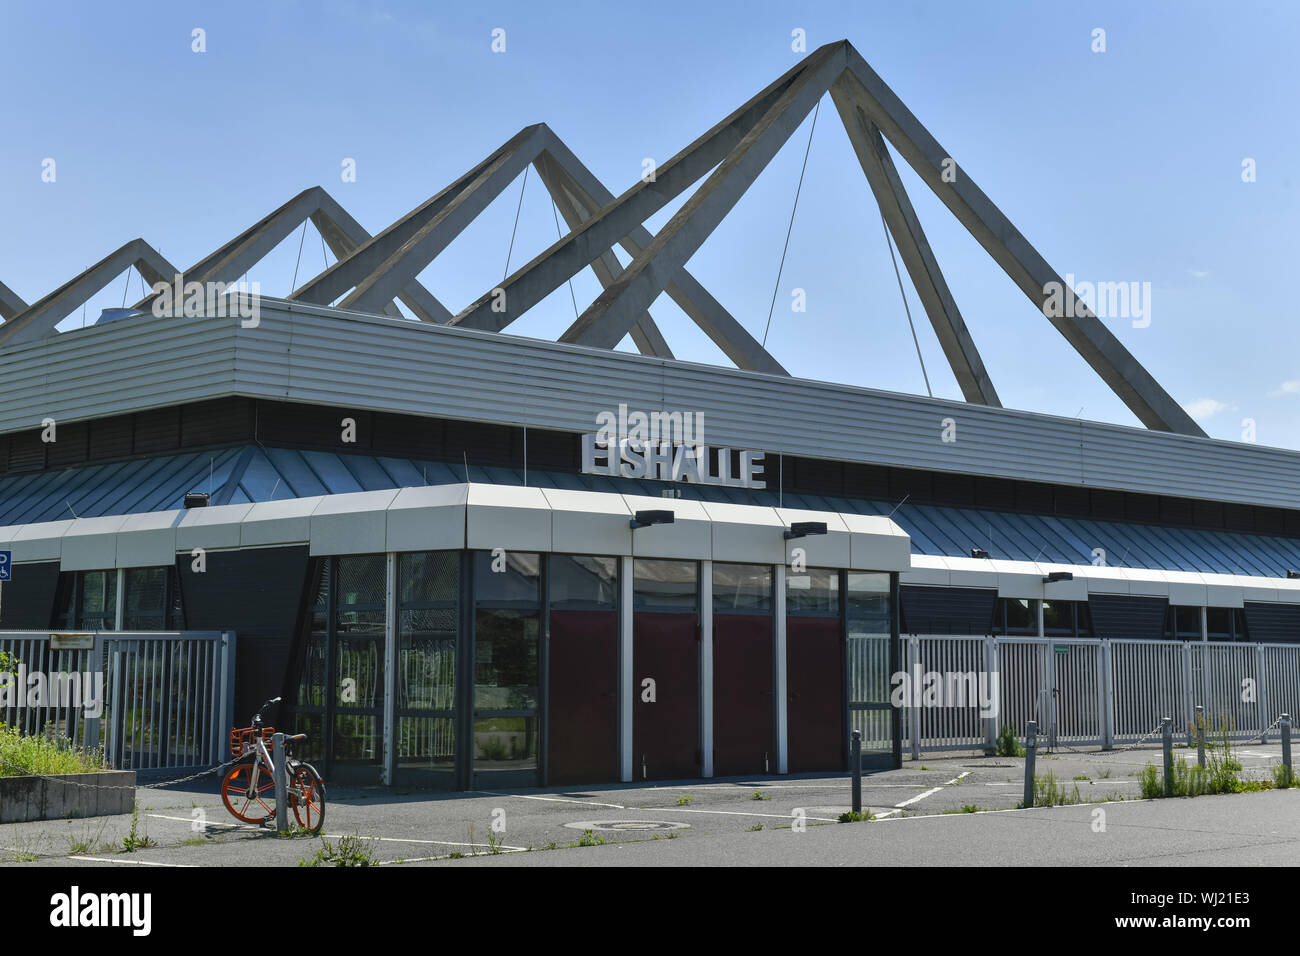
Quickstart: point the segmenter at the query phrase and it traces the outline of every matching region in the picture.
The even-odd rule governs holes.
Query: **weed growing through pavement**
[[[694,798],[692,795],[682,795],[677,798],[677,806],[683,806],[688,805],[693,802]]]
[[[838,822],[842,823],[861,822],[871,821],[876,819],[875,815],[868,809],[863,810],[861,813],[853,811],[848,811],[839,815]]]
[[[340,838],[336,844],[332,844],[327,840],[323,841],[323,845],[312,860],[300,859],[297,865],[306,867],[329,866],[352,866],[361,867],[378,865],[378,861],[368,846],[368,842],[355,833]]]
[[[1025,749],[1017,738],[1014,724],[1007,724],[1002,727],[995,740],[996,751],[998,756],[1005,757],[1025,757]]]
[[[131,826],[127,835],[122,838],[122,849],[118,852],[127,853],[133,852],[139,849],[157,846],[157,841],[149,837],[147,832],[143,833],[138,832],[139,822],[139,812],[138,803],[134,803],[132,811]]]
[[[1072,791],[1066,791],[1063,785],[1056,780],[1055,775],[1050,772],[1044,776],[1035,774],[1034,781],[1034,806],[1074,805],[1083,802],[1076,782],[1073,787]],[[1024,809],[1023,802],[1017,805],[1017,809]]]
[[[751,799],[754,801],[766,801],[771,799],[771,798],[762,794],[760,790],[755,790]]]

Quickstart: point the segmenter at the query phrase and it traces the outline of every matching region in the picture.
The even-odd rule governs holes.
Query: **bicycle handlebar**
[[[262,721],[262,712],[272,705],[280,702],[282,698],[277,696],[264,702],[252,719],[252,724],[256,727],[261,725]]]

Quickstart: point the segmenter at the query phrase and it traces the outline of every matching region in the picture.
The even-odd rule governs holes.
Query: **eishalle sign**
[[[583,436],[582,473],[587,474],[672,481],[683,481],[743,488],[765,489],[763,452],[740,450],[737,468],[733,471],[732,448],[720,448],[713,454],[703,440],[703,413],[628,411],[626,404],[620,404],[617,412],[601,412],[597,417],[597,431]]]

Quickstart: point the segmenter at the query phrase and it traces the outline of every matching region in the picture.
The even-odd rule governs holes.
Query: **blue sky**
[[[1212,436],[1237,441],[1252,418],[1259,443],[1300,449],[1300,337],[1290,295],[1300,218],[1299,5],[1288,3],[1049,3],[995,2],[450,4],[356,0],[105,4],[2,0],[0,29],[0,279],[31,303],[137,235],[185,268],[305,187],[320,184],[374,233],[454,179],[528,123],[545,121],[616,195],[635,183],[646,157],[663,162],[797,61],[790,32],[805,30],[808,48],[846,37],[1057,271],[1083,280],[1151,283],[1150,325],[1108,318],[1105,323]],[[922,394],[926,391],[875,204],[828,96],[821,103],[767,346],[794,375]],[[904,182],[1004,405],[1130,425],[1137,421],[901,160]],[[757,338],[763,335],[812,119],[806,120],[688,267]],[[555,240],[554,214],[539,179],[513,184],[420,278],[455,312],[501,281],[517,206],[520,210],[511,269]],[[249,275],[267,295],[284,295],[323,266],[322,244],[311,226],[287,240]],[[724,356],[665,296],[651,309],[679,358],[725,364]],[[935,395],[961,397],[918,300],[903,276]],[[574,318],[568,289],[563,286],[510,330],[555,339]],[[140,279],[122,275],[87,306],[89,322],[104,308],[140,299]],[[589,271],[573,282],[580,310],[600,289]],[[505,29],[506,52],[492,52],[492,29]],[[206,31],[206,53],[192,52],[193,29]],[[43,159],[55,159],[56,181],[41,182]],[[805,290],[807,311],[792,312],[792,290]],[[1105,29],[1106,52],[1092,52],[1094,28]],[[1255,160],[1256,182],[1242,182],[1243,159]],[[356,160],[356,182],[340,180],[346,158]],[[680,200],[646,223],[660,228]]]

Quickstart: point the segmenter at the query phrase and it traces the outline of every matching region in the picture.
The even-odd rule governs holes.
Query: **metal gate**
[[[68,633],[0,631],[0,649],[19,661],[19,669],[8,684],[10,700],[0,695],[0,721],[19,728],[26,735],[51,734],[65,736],[88,749],[103,749],[108,763],[118,769],[155,770],[201,769],[223,762],[233,706],[235,635],[229,632],[98,632]]]
[[[1150,737],[1165,716],[1173,719],[1175,733],[1190,739],[1197,704],[1214,726],[1226,722],[1230,737],[1241,740],[1256,738],[1268,731],[1281,713],[1300,715],[1300,644],[1239,644],[1112,639],[915,635],[902,637],[901,660],[905,662],[905,672],[894,675],[895,705],[902,709],[904,737],[916,757],[921,751],[990,748],[997,731],[1011,725],[1020,736],[1031,719],[1036,722],[1040,737],[1050,744],[1109,747]],[[997,681],[997,714],[989,716],[971,698],[969,690],[990,678]],[[965,686],[966,695],[951,693]]]

